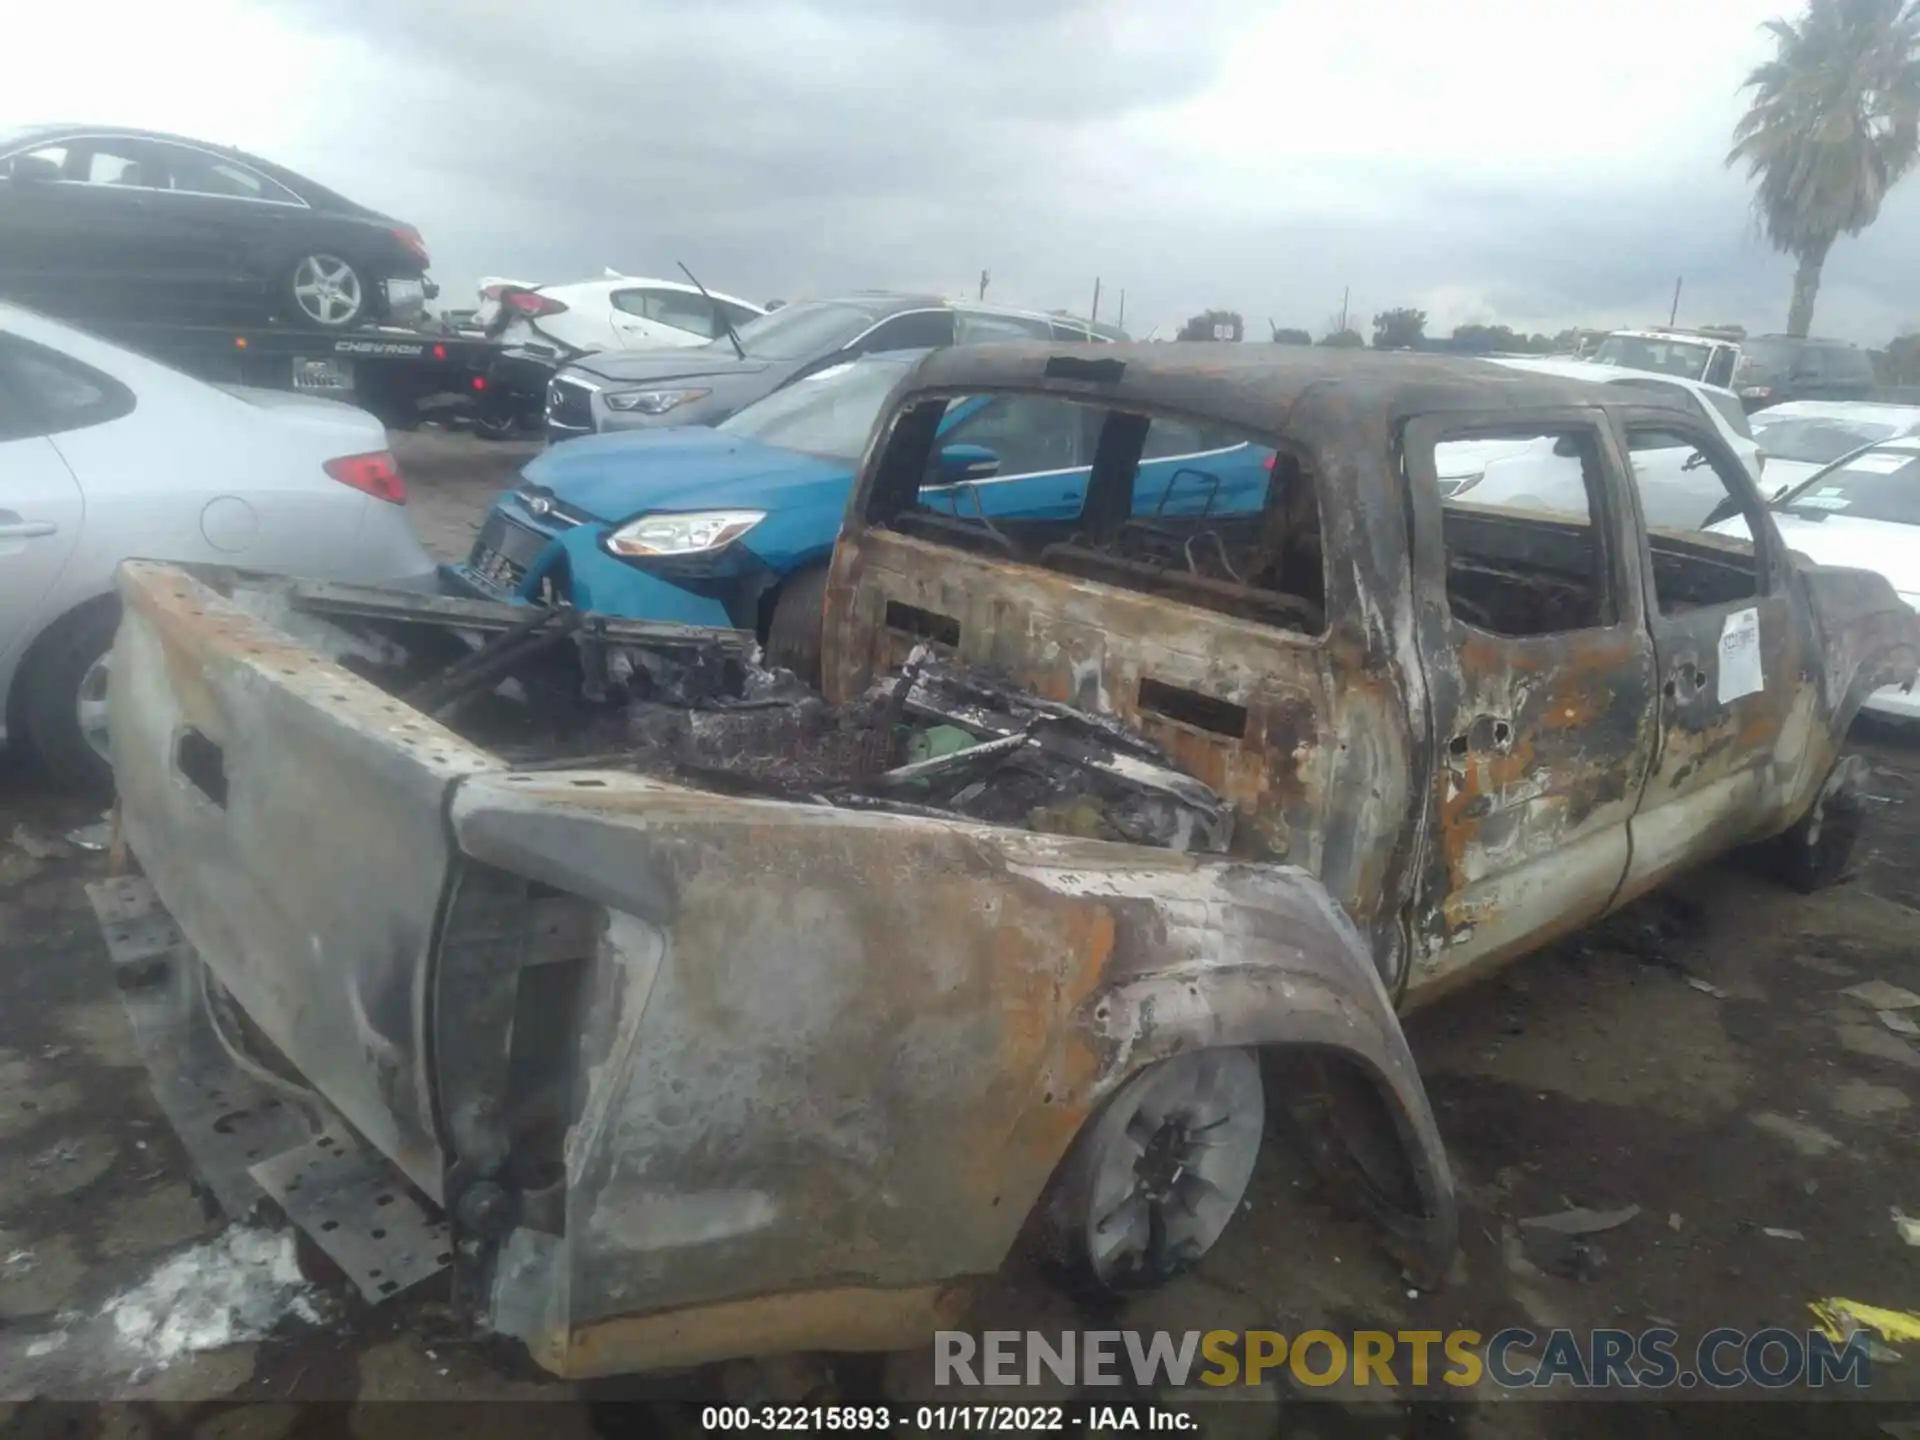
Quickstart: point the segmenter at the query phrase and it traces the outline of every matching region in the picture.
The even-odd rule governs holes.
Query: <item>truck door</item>
[[[1725,501],[1716,516],[1743,515],[1759,546],[1743,538],[1651,523],[1641,541],[1649,623],[1658,663],[1659,735],[1657,753],[1632,831],[1633,853],[1626,894],[1643,892],[1687,862],[1743,840],[1768,818],[1776,795],[1792,787],[1776,770],[1775,745],[1791,725],[1811,723],[1816,699],[1804,612],[1793,605],[1786,557],[1776,551],[1758,492],[1747,470],[1709,427],[1668,411],[1628,412],[1627,439],[1632,448],[1679,437],[1707,461],[1692,477],[1714,476]],[[1659,471],[1636,471],[1636,498],[1643,515],[1655,516],[1665,508]],[[1806,747],[1790,746],[1796,760]]]
[[[1430,773],[1423,851],[1411,920],[1416,957],[1410,988],[1423,991],[1592,920],[1606,910],[1628,869],[1630,823],[1654,744],[1654,657],[1639,590],[1622,453],[1598,411],[1571,409],[1532,413],[1496,412],[1416,419],[1403,432],[1403,464],[1411,485],[1415,589],[1430,711]],[[1506,453],[1488,441],[1515,441],[1563,474],[1541,488],[1580,507],[1500,496],[1500,504],[1476,499],[1471,456]],[[1437,486],[1441,474],[1450,476],[1444,502]]]

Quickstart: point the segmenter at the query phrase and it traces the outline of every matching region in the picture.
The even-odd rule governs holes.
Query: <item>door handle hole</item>
[[[197,730],[190,727],[182,731],[176,743],[175,765],[181,775],[215,806],[224,809],[227,803],[228,787],[223,748]]]

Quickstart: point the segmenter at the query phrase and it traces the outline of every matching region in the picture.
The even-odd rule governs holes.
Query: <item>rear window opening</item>
[[[1010,393],[928,399],[897,420],[869,499],[868,520],[932,542],[1026,563],[1318,638],[1327,628],[1319,498],[1311,464],[1269,436],[1176,414],[1115,409],[1051,394]]]

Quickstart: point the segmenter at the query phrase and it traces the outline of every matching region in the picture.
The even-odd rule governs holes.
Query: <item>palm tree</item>
[[[1776,44],[1775,57],[1752,71],[1742,88],[1754,91],[1749,108],[1736,126],[1727,165],[1745,164],[1756,185],[1756,218],[1774,247],[1798,260],[1787,328],[1794,337],[1807,334],[1826,256],[1838,236],[1859,234],[1876,219],[1886,193],[1912,166],[1920,149],[1920,0],[1812,0],[1797,22],[1775,19],[1766,25]]]

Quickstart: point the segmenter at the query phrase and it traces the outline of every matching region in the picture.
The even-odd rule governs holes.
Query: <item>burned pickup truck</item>
[[[826,588],[820,688],[766,663],[748,634],[130,563],[109,704],[124,834],[144,873],[96,893],[163,1104],[230,1209],[270,1196],[374,1299],[450,1267],[456,1300],[559,1374],[582,1376],[780,1350],[901,1348],[960,1316],[970,1287],[1028,1242],[1109,1287],[1146,1283],[1197,1262],[1236,1210],[1269,1123],[1278,1124],[1429,1282],[1447,1269],[1457,1224],[1448,1163],[1396,1012],[1606,912],[1688,865],[1749,845],[1807,886],[1838,873],[1855,815],[1839,742],[1863,696],[1920,668],[1920,623],[1877,575],[1805,565],[1781,546],[1748,473],[1700,418],[1652,393],[1584,386],[1462,361],[1249,347],[1028,345],[935,351],[900,386],[872,437]],[[1034,514],[982,502],[991,467],[974,453],[966,485],[930,483],[944,407],[975,395],[1004,399],[1003,449],[1068,416],[1084,457]],[[1644,529],[1632,453],[1650,443],[1694,445],[1756,540]],[[1473,506],[1437,478],[1519,450],[1578,479],[1545,508]],[[1249,445],[1271,453],[1261,495],[1223,502],[1220,470]],[[1141,457],[1174,453],[1183,465],[1141,485]]]

